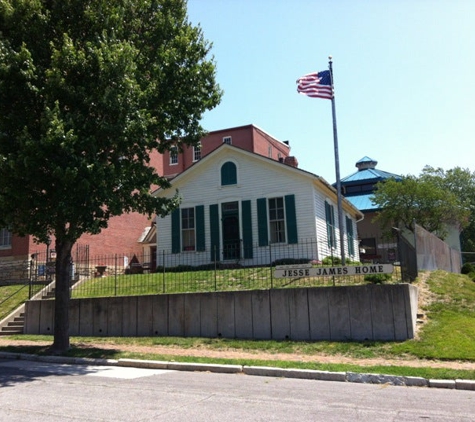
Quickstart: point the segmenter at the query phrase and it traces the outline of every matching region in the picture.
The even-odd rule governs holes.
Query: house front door
[[[223,260],[235,260],[240,259],[240,239],[239,216],[239,205],[238,201],[232,201],[234,202],[223,203],[221,208],[222,214],[222,223],[223,245]]]

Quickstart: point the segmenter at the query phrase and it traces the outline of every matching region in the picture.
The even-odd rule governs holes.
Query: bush
[[[468,274],[474,272],[475,272],[475,267],[473,263],[466,263],[462,266],[461,271],[461,273],[464,274]]]
[[[470,279],[474,282],[475,282],[475,270],[471,272],[470,272],[467,274]]]
[[[361,265],[361,262],[359,261],[346,260],[346,265],[355,265],[353,266]]]
[[[390,280],[392,277],[392,275],[390,274],[369,274],[371,275],[366,275],[364,278],[365,281],[375,284],[382,284],[386,281]]]
[[[333,256],[326,256],[322,261],[323,265],[341,265],[341,258]]]

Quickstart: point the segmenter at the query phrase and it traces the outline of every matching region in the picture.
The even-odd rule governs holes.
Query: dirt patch
[[[152,354],[169,356],[171,359],[175,356],[200,357],[225,359],[248,360],[284,361],[295,362],[304,362],[344,364],[355,364],[361,366],[397,366],[420,367],[442,368],[466,370],[475,370],[475,362],[425,360],[410,358],[394,358],[388,359],[382,358],[360,359],[339,355],[312,354],[288,353],[270,353],[258,351],[246,351],[234,349],[220,350],[214,350],[203,346],[195,348],[182,348],[171,346],[161,346],[119,345],[99,343],[91,343],[74,343],[74,347],[78,347],[86,349],[91,348],[120,351],[146,355]],[[17,340],[0,339],[0,346],[29,346],[27,345],[46,346],[51,343],[45,342],[40,342]]]

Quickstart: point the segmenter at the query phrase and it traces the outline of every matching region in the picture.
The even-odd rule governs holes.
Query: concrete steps
[[[25,315],[24,313],[20,313],[20,314],[16,316],[11,320],[4,326],[1,328],[0,332],[0,336],[4,336],[18,334],[23,334],[24,331]]]
[[[53,289],[43,292],[41,299],[54,299],[55,297],[55,290],[53,287]]]
[[[4,336],[20,334],[24,334],[25,322],[25,304],[22,304],[15,310],[7,316],[0,321],[0,336]],[[54,299],[55,295],[55,286],[54,282],[53,282],[46,286],[39,292],[32,297],[33,300],[50,299]]]

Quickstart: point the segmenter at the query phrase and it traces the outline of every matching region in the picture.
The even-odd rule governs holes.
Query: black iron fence
[[[240,250],[230,254],[229,247],[225,250],[198,252],[173,253],[163,250],[153,255],[114,255],[89,258],[87,266],[79,262],[73,262],[73,274],[72,297],[116,296],[154,294],[284,288],[326,286],[372,283],[399,283],[402,279],[397,254],[390,256],[391,261],[373,260],[363,263],[347,259],[345,264],[350,267],[364,268],[360,272],[335,270],[341,263],[340,257],[331,255],[321,260],[317,259],[319,247],[316,241],[305,241],[295,245],[272,245],[265,248],[255,246],[252,252]],[[379,273],[388,269],[375,264],[392,263],[393,273]],[[292,269],[292,272],[275,271],[279,269]],[[223,256],[233,258],[223,260]]]
[[[224,250],[198,252],[192,251],[178,253],[162,250],[157,253],[107,255],[90,257],[87,248],[77,248],[73,251],[70,272],[72,298],[88,297],[178,293],[306,287],[375,283],[400,283],[403,279],[395,241],[376,241],[376,254],[368,254],[369,250],[362,250],[358,261],[353,257],[346,257],[346,267],[365,266],[361,272],[334,270],[341,266],[341,258],[327,249],[327,245],[318,244],[315,240],[306,240],[294,245],[271,245],[264,248],[256,246],[247,251],[241,249],[229,252],[229,246]],[[33,254],[31,259],[19,266],[23,271],[16,271],[16,276],[10,271],[9,283],[27,287],[29,299],[40,292],[42,298],[53,298],[55,285],[55,255],[45,254]],[[377,264],[392,263],[392,273],[381,273]],[[330,252],[323,260],[317,257]],[[292,269],[287,273],[281,269]]]

